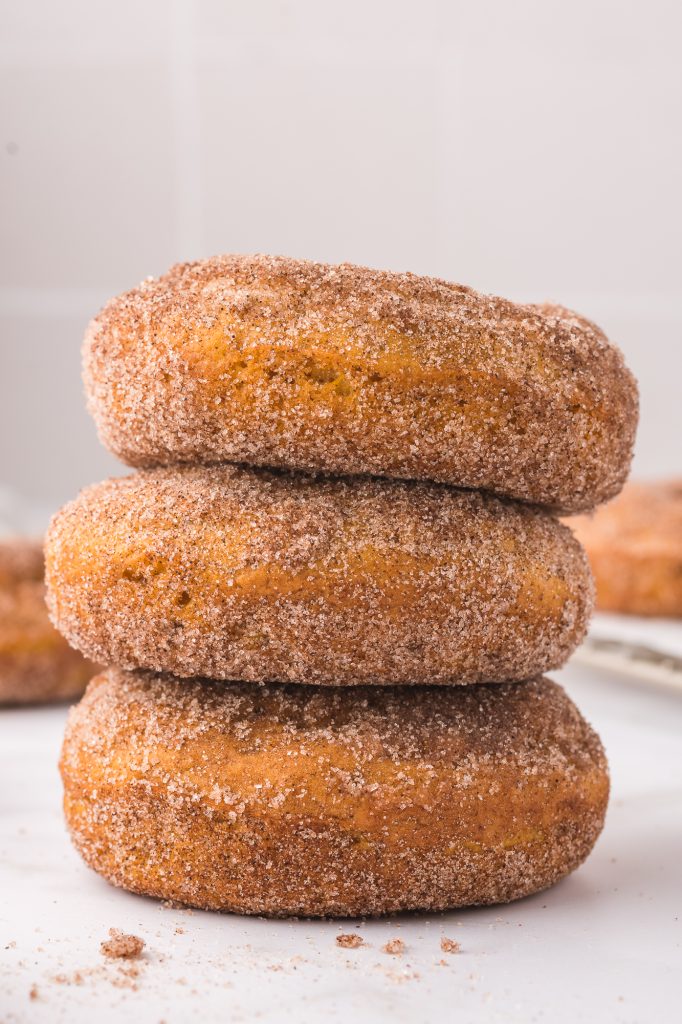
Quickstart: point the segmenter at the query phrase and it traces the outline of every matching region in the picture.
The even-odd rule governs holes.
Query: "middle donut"
[[[46,542],[48,602],[54,622],[71,643],[97,662],[218,679],[294,681],[325,685],[426,683],[445,684],[519,680],[538,675],[563,663],[583,637],[592,604],[592,580],[585,555],[569,529],[543,511],[482,494],[435,485],[366,479],[329,479],[229,466],[151,470],[90,487],[54,517]]]

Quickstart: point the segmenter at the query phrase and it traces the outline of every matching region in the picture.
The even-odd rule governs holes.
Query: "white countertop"
[[[121,1021],[127,1014],[134,1022],[292,1021],[413,1022],[580,1022],[640,1024],[668,1021],[679,1000],[682,950],[682,697],[575,666],[557,674],[603,737],[611,764],[613,788],[606,828],[592,856],[578,872],[548,892],[506,906],[365,922],[278,922],[172,909],[112,888],[85,867],[71,847],[62,822],[56,764],[66,711],[62,708],[0,710],[0,1024]],[[119,962],[104,961],[98,949],[111,926],[143,937],[148,947],[137,978],[123,974]],[[348,930],[359,930],[368,945],[352,951],[336,947],[335,935]],[[407,946],[403,957],[382,953],[382,944],[399,935]],[[461,953],[447,956],[439,949],[442,934],[461,942]]]

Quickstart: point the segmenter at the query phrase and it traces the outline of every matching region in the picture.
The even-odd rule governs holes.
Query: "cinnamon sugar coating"
[[[61,759],[66,818],[75,845],[88,864],[114,884],[139,893],[209,909],[272,915],[374,915],[406,909],[426,910],[510,901],[551,885],[583,862],[602,828],[608,794],[608,767],[598,738],[560,687],[548,680],[463,688],[402,687],[312,688],[273,684],[228,684],[111,669],[94,680],[81,703],[71,711]]]
[[[627,476],[637,421],[637,387],[621,355],[594,324],[561,307],[520,305],[437,279],[274,257],[231,255],[175,266],[166,274],[110,301],[89,326],[84,345],[84,375],[88,404],[106,446],[131,466],[229,461],[342,474],[366,473],[389,477],[423,479],[489,491],[569,511],[583,511],[617,494]]]
[[[49,608],[55,623],[74,646],[102,663],[220,679],[269,680],[320,684],[459,683],[522,679],[563,663],[584,635],[592,599],[592,582],[584,554],[568,529],[543,511],[488,496],[426,484],[358,479],[328,479],[223,465],[145,471],[88,488],[53,519],[46,543]]]
[[[590,517],[584,516],[567,520],[586,549],[595,577],[597,592],[597,606],[603,610],[647,616],[682,617],[682,479],[665,481],[628,483],[620,496]]]
[[[45,603],[44,564],[41,542],[23,537],[11,537],[0,540],[0,704],[17,704],[67,700],[81,695],[95,668],[68,644],[50,623]]]

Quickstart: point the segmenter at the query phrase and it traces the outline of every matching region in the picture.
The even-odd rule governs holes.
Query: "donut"
[[[547,679],[466,688],[402,687],[311,688],[288,684],[231,684],[112,669],[94,679],[81,703],[70,714],[61,759],[66,819],[75,845],[87,863],[114,884],[131,891],[202,908],[265,915],[351,916],[507,902],[552,885],[583,862],[602,828],[608,796],[608,770],[601,742],[562,689]]]
[[[54,623],[74,646],[101,663],[173,673],[177,676],[338,685],[416,683],[446,684],[524,679],[561,664],[583,637],[592,602],[592,583],[585,555],[567,528],[543,511],[486,495],[419,483],[316,477],[226,465],[151,470],[92,486],[56,515],[46,538],[48,601]]]
[[[96,668],[70,647],[50,623],[45,603],[44,566],[41,542],[23,537],[0,538],[0,704],[21,704],[64,700],[80,697]]]
[[[427,480],[484,490],[570,512],[586,510],[618,493],[628,473],[637,421],[637,388],[621,354],[594,324],[558,306],[520,305],[437,279],[276,257],[229,255],[181,265],[110,301],[89,326],[84,343],[84,377],[89,406],[106,447],[133,467],[228,461],[335,474],[363,474]]]
[[[682,479],[665,481],[629,483],[617,499],[600,509],[591,517],[583,516],[567,520],[587,550],[596,581],[597,607],[602,610],[646,616],[682,617]]]

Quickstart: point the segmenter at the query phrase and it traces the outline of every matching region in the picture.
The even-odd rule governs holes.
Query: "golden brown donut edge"
[[[330,689],[177,680],[148,673],[129,674],[113,668],[93,681],[83,701],[70,714],[61,760],[66,818],[74,843],[87,863],[112,883],[138,893],[208,909],[277,916],[338,916],[383,914],[401,910],[432,910],[513,900],[552,885],[584,861],[601,831],[608,797],[608,770],[601,742],[560,687],[544,678],[518,684],[446,689],[413,687]]]
[[[101,663],[213,678],[329,684],[447,684],[524,679],[562,664],[583,637],[592,604],[592,581],[584,553],[567,528],[543,511],[473,492],[457,491],[442,486],[363,479],[324,479],[229,466],[164,469],[144,472],[90,487],[53,519],[46,542],[48,601],[53,621],[74,646]]]
[[[586,510],[616,495],[628,474],[638,416],[637,386],[619,351],[592,322],[558,306],[520,305],[437,279],[267,256],[221,256],[174,267],[165,275],[111,300],[89,327],[84,344],[84,377],[89,407],[104,443],[125,462],[138,467],[184,463],[233,461],[347,475],[365,473],[395,478],[423,479],[492,492],[570,512]]]

